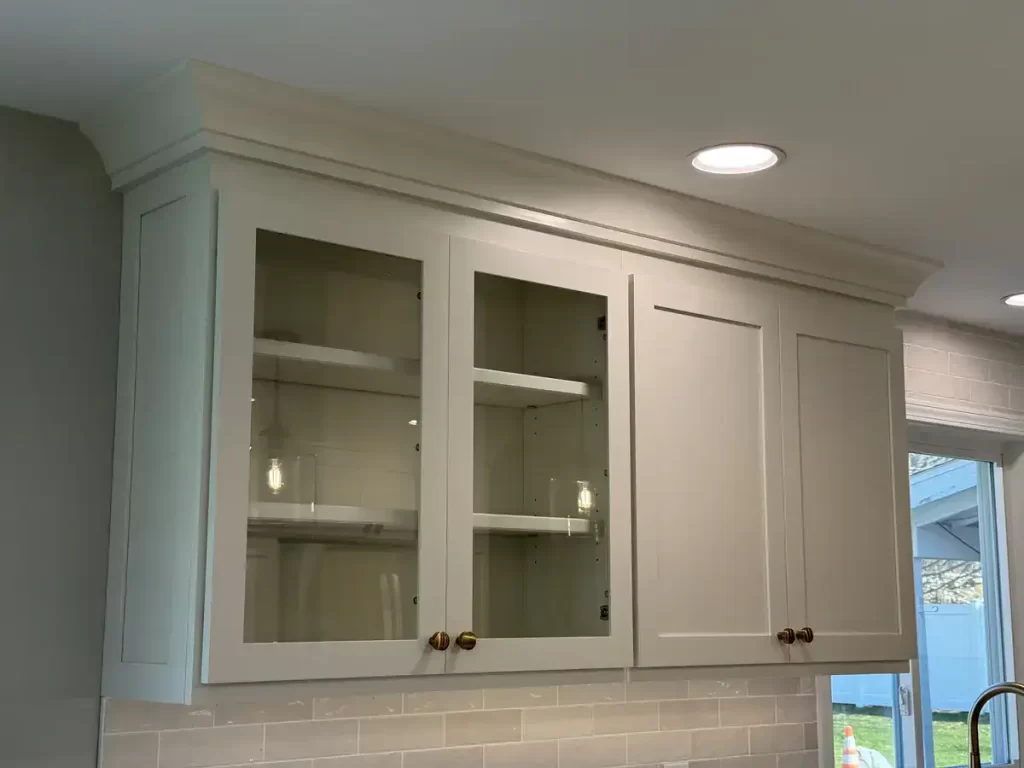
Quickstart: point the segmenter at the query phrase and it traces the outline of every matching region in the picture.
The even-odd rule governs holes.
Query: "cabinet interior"
[[[604,322],[607,307],[604,297],[477,272],[474,301],[474,358],[478,383],[474,408],[474,513],[478,515],[507,515],[554,522],[551,532],[510,535],[504,531],[475,529],[473,548],[473,629],[483,637],[601,636],[607,634],[608,576],[607,508],[607,416],[602,391],[607,364]],[[583,384],[581,393],[563,400],[536,398],[528,405],[493,397],[479,388],[481,370],[520,374]]]
[[[250,464],[250,497],[244,641],[257,643],[397,639],[417,637],[420,381],[422,263],[261,230],[257,236]],[[473,630],[482,637],[598,636],[608,634],[609,574],[607,531],[607,418],[603,390],[607,361],[604,324],[607,300],[600,296],[478,273],[474,295]]]
[[[253,398],[251,408],[250,510],[244,636],[245,642],[301,642],[416,638],[416,602],[418,576],[417,518],[419,503],[419,375],[422,267],[420,262],[260,230],[257,237],[254,320]]]

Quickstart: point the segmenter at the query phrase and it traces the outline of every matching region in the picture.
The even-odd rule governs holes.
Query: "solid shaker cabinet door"
[[[774,286],[675,264],[671,276],[636,276],[634,286],[635,499],[638,645],[637,661],[640,666],[688,666],[774,663],[788,661],[788,649],[775,635],[786,626],[785,522],[782,489],[778,308]]]
[[[614,667],[629,663],[631,650],[629,407],[628,396],[628,283],[625,275],[453,238],[451,254],[449,408],[448,628],[452,641],[447,670],[467,672]]]
[[[203,678],[209,683],[443,672],[445,654],[428,647],[427,637],[444,629],[446,412],[448,237],[375,220],[371,210],[358,212],[339,199],[328,215],[298,197],[269,200],[222,196],[219,210],[218,279],[208,573]]]
[[[915,655],[912,566],[901,336],[893,326],[892,309],[796,290],[786,292],[781,309],[787,525],[788,551],[803,554],[789,559],[789,603],[792,626],[813,630],[813,642],[797,642],[792,649],[794,661],[848,661],[908,659]]]

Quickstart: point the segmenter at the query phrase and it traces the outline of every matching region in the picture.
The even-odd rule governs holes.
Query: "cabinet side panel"
[[[180,247],[174,235],[184,227],[187,208],[184,198],[142,216],[140,242],[139,297],[136,338],[135,408],[132,432],[133,456],[130,491],[122,661],[132,663],[165,664],[170,660],[171,616],[167,609],[171,599],[176,554],[169,546],[180,509],[179,487],[180,447],[170,438],[178,429],[178,408],[184,391],[178,373],[187,366],[181,320],[181,295],[183,287]]]
[[[126,194],[117,410],[111,516],[103,690],[105,696],[187,704],[191,696],[201,583],[199,568],[206,503],[213,274],[212,229],[214,210],[206,162],[199,159],[142,185]]]

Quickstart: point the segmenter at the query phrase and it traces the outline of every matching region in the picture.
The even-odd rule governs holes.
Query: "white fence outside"
[[[981,603],[974,604],[924,605],[924,616],[931,710],[936,711],[967,712],[979,692],[988,685],[984,611]],[[833,703],[851,704],[859,707],[872,706],[894,707],[892,677],[888,675],[851,675],[832,677]]]

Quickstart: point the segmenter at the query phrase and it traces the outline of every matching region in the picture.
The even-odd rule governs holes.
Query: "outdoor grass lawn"
[[[833,731],[835,762],[837,766],[841,766],[844,726],[848,724],[852,726],[857,746],[873,748],[886,757],[890,764],[895,765],[892,722],[890,716],[883,714],[881,708],[862,708],[857,711],[846,714],[836,711],[833,718]],[[935,713],[933,717],[935,764],[937,768],[967,765],[967,730],[966,713]],[[983,762],[991,761],[991,736],[989,723],[982,721],[980,731]]]

